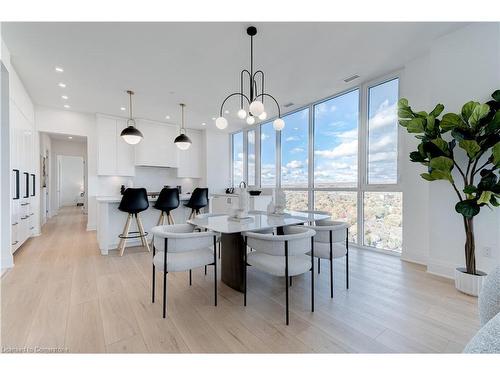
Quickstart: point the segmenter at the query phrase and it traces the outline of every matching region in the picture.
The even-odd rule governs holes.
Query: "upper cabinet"
[[[137,127],[142,133],[144,137],[142,141],[135,147],[135,166],[142,166],[165,167],[178,168],[177,148],[174,143],[174,140],[177,135],[177,128],[172,126],[145,120],[137,120]]]
[[[178,159],[178,164],[177,177],[182,178],[201,178],[202,176],[201,158],[202,150],[202,141],[201,132],[194,130],[188,129],[186,132],[187,136],[191,139],[192,143],[188,150],[181,150],[176,147],[177,151]]]
[[[98,175],[125,176],[135,176],[134,159],[134,146],[126,143],[120,136],[121,131],[126,125],[126,121],[122,119],[107,116],[97,115],[97,128],[98,150]]]

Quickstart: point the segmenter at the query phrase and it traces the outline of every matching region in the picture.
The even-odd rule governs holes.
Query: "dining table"
[[[329,219],[330,215],[312,212],[287,211],[280,215],[276,214],[269,214],[264,211],[251,211],[246,218],[242,219],[233,218],[228,215],[218,214],[206,214],[195,217],[187,221],[189,223],[199,228],[215,232],[221,234],[221,280],[230,287],[240,292],[244,292],[244,256],[247,251],[242,233],[253,231],[262,231],[272,229],[275,235],[283,235],[284,227],[288,226],[314,223],[321,220]]]

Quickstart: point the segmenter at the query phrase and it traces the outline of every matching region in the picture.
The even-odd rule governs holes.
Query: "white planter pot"
[[[473,296],[478,296],[481,290],[483,282],[487,274],[481,271],[477,271],[477,275],[472,275],[467,273],[465,268],[460,267],[455,269],[455,285],[456,289],[466,294]]]

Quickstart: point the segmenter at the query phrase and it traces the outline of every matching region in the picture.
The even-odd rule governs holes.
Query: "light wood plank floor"
[[[351,286],[345,290],[344,260],[335,261],[335,289],[333,301],[329,297],[328,263],[324,262],[316,283],[316,313],[310,313],[310,274],[296,277],[291,288],[290,326],[284,325],[284,280],[249,269],[248,282],[249,286],[248,307],[243,307],[242,295],[219,282],[219,307],[213,307],[213,272],[211,268],[205,277],[202,268],[193,272],[193,286],[189,286],[187,273],[173,273],[168,275],[168,319],[161,318],[161,277],[157,277],[157,303],[151,304],[151,255],[142,248],[127,249],[123,258],[112,252],[110,256],[101,256],[96,243],[96,234],[85,230],[85,218],[77,208],[63,210],[45,225],[41,236],[29,240],[15,255],[15,267],[3,276],[1,282],[1,348],[59,348],[74,352],[370,352],[460,352],[478,328],[477,300],[455,291],[452,281],[426,274],[424,267],[403,262],[397,258],[369,251],[351,250],[350,263]]]

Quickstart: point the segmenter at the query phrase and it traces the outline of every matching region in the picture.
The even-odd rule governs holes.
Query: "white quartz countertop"
[[[210,194],[210,196],[215,197],[239,197],[239,194],[235,193],[231,194],[223,193],[213,193],[215,194]],[[253,196],[249,194],[250,199],[251,198],[260,197],[270,197],[271,195],[266,194],[262,194],[255,196]]]
[[[106,203],[119,203],[121,200],[122,196],[99,196],[96,198],[97,202]],[[187,201],[191,198],[191,194],[181,194],[179,197],[181,201]],[[155,202],[157,199],[157,197],[151,198],[153,197],[148,197],[149,202]]]

